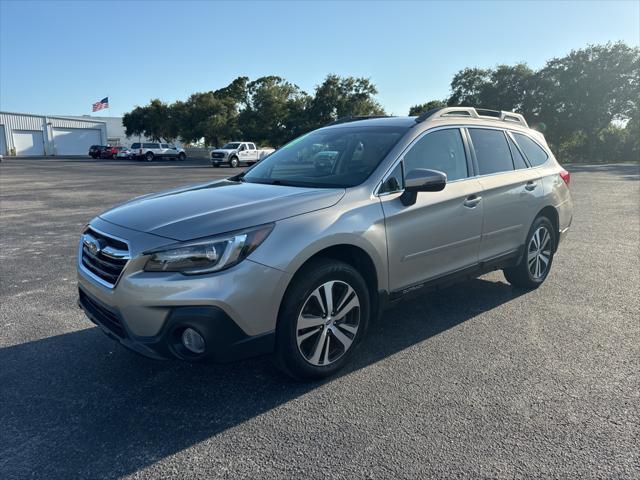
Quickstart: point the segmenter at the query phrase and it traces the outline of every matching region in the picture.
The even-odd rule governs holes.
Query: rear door
[[[479,175],[478,179],[483,189],[484,217],[479,258],[481,262],[517,252],[524,243],[526,235],[537,212],[543,195],[543,189],[539,176],[526,162],[521,152],[507,133],[503,129],[486,127],[468,127],[468,133]]]
[[[248,156],[247,158],[249,162],[255,163],[258,159],[258,151],[254,143],[249,143],[247,144],[248,148]]]
[[[384,213],[388,248],[390,290],[397,291],[477,264],[481,236],[483,209],[481,184],[473,176],[473,168],[462,130],[458,128],[444,128],[428,132],[417,139],[404,154],[402,161],[385,180],[379,193]],[[417,167],[442,171],[447,174],[448,180],[445,189],[439,192],[419,192],[415,205],[405,206],[400,200],[404,175]]]
[[[249,156],[249,152],[248,147],[246,143],[242,143],[239,147],[238,152],[238,157],[240,161],[244,163],[246,162],[250,162]]]

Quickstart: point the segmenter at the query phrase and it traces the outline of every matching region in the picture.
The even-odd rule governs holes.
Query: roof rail
[[[349,116],[341,117],[325,125],[326,126],[330,126],[345,123],[362,120],[378,118],[389,118],[392,116],[384,115],[372,115],[368,116]]]
[[[420,123],[424,121],[428,118],[456,117],[477,118],[490,118],[494,120],[517,123],[528,128],[528,125],[524,117],[520,114],[512,112],[469,107],[444,107],[430,110],[416,118],[416,123]]]

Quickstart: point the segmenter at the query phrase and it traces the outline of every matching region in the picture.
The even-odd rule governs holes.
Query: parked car
[[[523,116],[515,113],[448,107],[413,117],[339,121],[294,140],[253,167],[227,179],[140,198],[108,210],[92,220],[81,237],[77,260],[80,305],[91,320],[123,345],[149,357],[223,361],[272,352],[283,370],[295,378],[326,377],[347,364],[371,322],[385,307],[441,285],[500,268],[514,288],[535,289],[548,277],[557,248],[570,227],[573,213],[569,174],[557,163],[542,134],[529,128]]]
[[[116,146],[106,146],[105,148],[100,151],[100,158],[105,159],[116,159],[118,151]]]
[[[132,157],[132,151],[127,147],[123,146],[119,146],[117,147],[116,148],[117,152],[116,154],[116,158],[120,158],[129,159]]]
[[[149,162],[159,158],[167,158],[175,160],[184,160],[186,156],[185,150],[172,144],[163,143],[147,142],[140,143],[136,142],[131,145],[132,157],[138,159],[143,159]]]
[[[275,151],[271,148],[263,149],[257,149],[254,143],[250,142],[231,142],[226,144],[221,149],[216,149],[211,152],[211,166],[216,167],[225,164],[233,168],[235,168],[242,164],[249,165],[256,163]]]
[[[96,145],[91,145],[87,154],[91,157],[95,159],[100,158],[102,157],[102,153],[107,147],[108,146]]]

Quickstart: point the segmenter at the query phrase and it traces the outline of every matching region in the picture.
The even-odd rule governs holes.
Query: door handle
[[[470,195],[472,196],[467,197],[463,204],[465,205],[463,206],[470,208],[474,208],[479,204],[483,197],[475,195]]]
[[[533,181],[528,181],[525,185],[525,189],[528,191],[533,191],[537,187],[537,183]]]

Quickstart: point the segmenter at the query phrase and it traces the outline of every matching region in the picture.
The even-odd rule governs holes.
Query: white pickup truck
[[[242,164],[250,165],[256,163],[270,154],[275,150],[271,148],[263,149],[257,149],[254,143],[250,142],[232,142],[225,144],[221,149],[216,149],[211,152],[211,166],[216,167],[225,164],[235,168]]]

